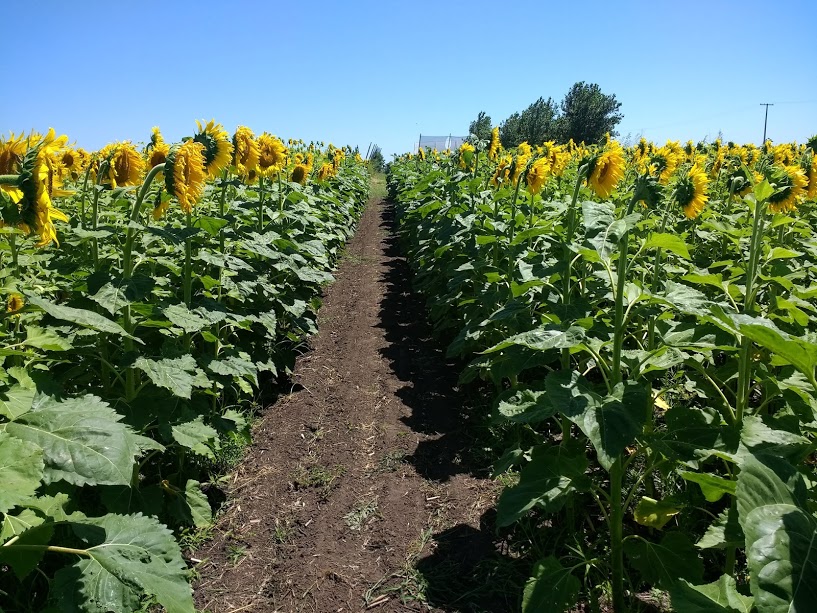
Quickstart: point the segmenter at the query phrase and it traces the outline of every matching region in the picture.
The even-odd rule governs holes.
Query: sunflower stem
[[[80,225],[82,229],[86,229],[86,221],[85,217],[87,196],[87,187],[90,175],[91,167],[89,163],[84,175],[83,184],[81,189],[80,208]]]
[[[264,177],[259,175],[259,192],[258,215],[258,232],[261,233],[263,229],[263,220],[264,212],[263,214],[264,200]]]
[[[192,301],[192,236],[188,236],[185,241],[184,285],[184,299],[185,305],[189,308]],[[192,226],[192,212],[188,211],[186,214],[186,224],[189,231]]]
[[[277,173],[278,201],[279,207],[279,212],[283,213],[284,207],[284,201],[283,196],[281,178],[281,174],[279,170]]]
[[[138,193],[136,201],[130,215],[131,224],[128,225],[123,253],[123,278],[126,284],[131,278],[133,270],[132,250],[136,234],[135,225],[139,218],[143,202],[156,175],[164,170],[166,164],[158,164],[149,171]],[[130,401],[135,396],[136,384],[136,371],[132,368],[128,368],[126,372],[126,400]],[[131,320],[130,304],[126,302],[123,312],[123,327],[130,336],[134,330]],[[126,353],[132,352],[134,348],[133,339],[125,336],[124,347]]]

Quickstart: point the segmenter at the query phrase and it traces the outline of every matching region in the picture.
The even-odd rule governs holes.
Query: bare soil
[[[500,486],[488,477],[490,457],[481,451],[477,432],[482,419],[456,384],[461,365],[446,362],[443,346],[432,339],[421,299],[412,293],[409,268],[399,253],[393,225],[393,212],[388,202],[374,201],[369,204],[332,284],[327,288],[319,317],[319,333],[295,366],[291,392],[267,408],[254,433],[254,445],[229,482],[229,501],[209,542],[191,555],[198,563],[197,607],[213,613],[261,612],[454,611],[516,611],[521,587],[513,574],[501,570],[514,562],[502,554],[490,511]]]

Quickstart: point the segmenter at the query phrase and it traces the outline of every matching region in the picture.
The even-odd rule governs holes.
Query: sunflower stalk
[[[258,231],[260,234],[263,230],[264,206],[264,177],[259,175],[259,190],[258,213]]]
[[[98,208],[99,198],[101,191],[101,181],[108,170],[110,166],[110,159],[108,158],[100,163],[94,188],[94,196],[92,202],[92,209],[91,214],[92,220],[92,229],[95,233],[98,228]],[[99,262],[98,240],[95,235],[92,239],[92,257],[94,270],[98,270]]]
[[[132,252],[136,234],[136,228],[140,215],[143,202],[156,175],[164,170],[166,164],[158,164],[149,171],[137,195],[136,201],[130,215],[130,223],[127,230],[125,244],[123,250],[123,278],[126,284],[132,278],[133,266]],[[132,368],[128,368],[126,375],[126,398],[129,402],[136,394],[136,371]],[[127,301],[123,310],[123,327],[129,335],[133,334],[134,329],[131,319],[131,312],[130,305]],[[134,348],[133,338],[125,336],[124,347],[126,353],[132,352]]]

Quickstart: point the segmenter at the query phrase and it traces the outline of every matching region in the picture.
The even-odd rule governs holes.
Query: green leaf
[[[44,523],[24,531],[13,544],[6,543],[0,547],[0,564],[6,564],[11,567],[17,577],[22,580],[37,567],[45,553],[45,548],[52,538],[54,531],[54,523]]]
[[[779,330],[768,320],[741,315],[733,315],[732,318],[740,333],[759,345],[776,354],[792,365],[805,375],[810,381],[814,380],[817,363],[817,344],[813,343],[801,338],[791,336]]]
[[[737,482],[714,475],[706,473],[699,473],[687,471],[679,471],[679,474],[684,480],[698,484],[705,498],[709,502],[716,502],[721,499],[724,494],[735,494]]]
[[[633,382],[617,385],[614,393],[603,398],[593,392],[580,374],[564,371],[556,371],[547,376],[546,384],[550,399],[561,413],[577,424],[593,445],[597,453],[599,463],[608,471],[613,463],[634,440],[641,431],[650,394],[646,387]]]
[[[139,357],[133,365],[144,372],[155,386],[170,390],[174,395],[187,399],[191,398],[193,386],[196,382],[195,374],[196,366],[195,359],[190,354],[175,358],[167,358],[155,360]]]
[[[32,528],[43,524],[45,520],[39,515],[31,509],[24,509],[17,515],[5,514],[0,529],[0,544],[15,536],[20,535]]]
[[[108,333],[133,339],[143,345],[141,340],[129,334],[115,322],[91,311],[58,305],[33,294],[26,294],[29,303],[40,308],[54,318],[66,321],[101,332]]]
[[[43,460],[43,450],[36,444],[15,438],[0,430],[0,482],[2,486],[0,490],[0,513],[5,513],[34,494],[43,478],[44,465]]]
[[[61,479],[76,485],[94,484],[115,485],[129,485],[132,477],[134,462],[139,450],[132,437],[132,431],[119,421],[123,418],[97,396],[86,395],[82,397],[60,400],[46,396],[40,396],[30,411],[6,425],[6,431],[13,436],[35,444],[43,449],[45,483],[50,483]]]
[[[672,606],[675,613],[751,613],[755,599],[743,595],[738,592],[734,578],[728,575],[722,575],[717,581],[702,585],[694,585],[684,580],[678,581],[671,590]]]
[[[220,230],[228,224],[227,220],[219,218],[204,216],[198,216],[193,225],[195,227],[202,228],[206,232],[212,236],[215,237],[219,236]]]
[[[685,579],[693,583],[699,583],[703,577],[703,563],[697,553],[691,540],[685,534],[676,531],[666,533],[659,543],[650,542],[641,537],[633,537],[625,541],[624,548],[630,562],[641,574],[643,579],[647,582],[668,589],[680,579]]]
[[[193,524],[198,528],[204,528],[212,525],[212,510],[206,495],[202,492],[200,482],[190,479],[186,482],[185,491],[185,500],[190,512]]]
[[[764,178],[764,180],[754,185],[753,191],[755,198],[759,201],[765,201],[774,194],[774,188],[770,184],[768,180]]]
[[[497,526],[502,527],[510,525],[536,506],[552,512],[559,510],[575,491],[584,491],[589,488],[589,481],[585,474],[588,464],[583,450],[569,451],[560,446],[540,445],[533,449],[531,461],[521,470],[519,483],[503,490],[497,505]]]
[[[786,504],[773,504],[755,508],[741,521],[746,535],[746,552],[752,587],[758,611],[764,613],[789,613],[813,611],[817,598],[817,519],[802,509]]]
[[[89,296],[92,300],[109,312],[112,316],[130,303],[125,294],[124,288],[109,282],[103,285],[95,294]]]
[[[210,426],[203,423],[203,418],[200,416],[195,419],[185,423],[172,426],[172,435],[175,441],[180,445],[191,450],[195,453],[205,456],[211,459],[216,459],[212,449],[217,447],[218,439],[218,434],[216,430]]]
[[[745,544],[745,540],[743,532],[738,519],[737,511],[730,507],[723,511],[719,515],[707,529],[704,535],[695,545],[702,549],[723,549],[729,547],[734,547],[743,548]]]
[[[138,514],[126,516],[109,514],[102,517],[70,523],[74,533],[86,546],[85,552],[89,556],[60,571],[76,581],[66,581],[63,589],[74,588],[82,598],[82,610],[88,613],[107,613],[111,611],[138,611],[141,596],[145,595],[154,597],[167,613],[194,613],[192,591],[187,581],[187,571],[178,546],[170,531],[156,520]]]
[[[59,335],[53,330],[29,325],[26,329],[26,338],[24,342],[25,345],[48,351],[66,351],[72,349],[72,343]]]
[[[578,579],[553,556],[550,556],[537,562],[533,569],[533,573],[526,583],[524,590],[522,602],[522,613],[563,612],[576,604],[581,585]]]
[[[544,383],[537,386],[529,386],[506,390],[497,399],[497,411],[504,417],[516,423],[538,423],[552,416],[557,409],[550,400],[544,385]]]
[[[645,250],[656,248],[664,249],[677,255],[687,260],[691,259],[687,245],[681,237],[675,234],[665,233],[655,233],[650,235],[644,246]]]
[[[493,353],[507,348],[516,345],[539,351],[544,351],[555,349],[571,348],[581,344],[586,334],[584,329],[574,325],[567,330],[550,327],[543,327],[511,336],[481,353],[488,354]]]
[[[644,496],[639,501],[634,511],[634,518],[636,522],[642,525],[657,529],[661,529],[676,515],[682,510],[682,507],[674,503],[667,501],[659,501],[649,497]]]
[[[32,405],[36,394],[36,390],[26,388],[18,384],[12,386],[0,394],[0,414],[12,421],[31,410]]]

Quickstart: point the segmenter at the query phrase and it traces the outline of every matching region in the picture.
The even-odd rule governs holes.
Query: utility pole
[[[775,105],[772,103],[760,103],[761,106],[765,106],[766,107],[765,112],[764,125],[764,129],[762,145],[765,145],[766,139],[767,124],[768,114],[768,107]]]

